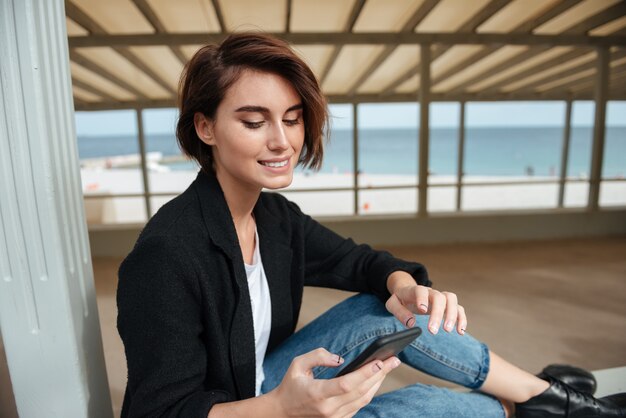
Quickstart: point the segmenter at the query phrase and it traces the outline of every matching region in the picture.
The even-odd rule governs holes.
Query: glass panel
[[[429,183],[456,183],[458,170],[457,162],[458,156],[459,126],[460,103],[433,103],[430,107],[430,135],[429,158]]]
[[[485,180],[494,180],[498,178],[555,178],[559,172],[562,142],[564,113],[564,102],[498,102],[496,103],[467,103],[465,165],[466,180],[472,180],[471,176],[478,176]]]
[[[575,101],[572,107],[572,117],[571,136],[567,174],[568,178],[573,178],[588,179],[590,171],[594,116],[595,104],[590,101]]]
[[[558,184],[538,184],[536,185],[508,185],[486,186],[471,186],[467,185],[463,187],[462,196],[462,210],[482,210],[555,208],[557,205]]]
[[[143,223],[147,222],[146,215],[145,201],[143,197],[90,197],[86,194],[84,202],[86,217],[88,225],[116,224],[131,223]]]
[[[428,194],[427,210],[430,212],[445,212],[456,211],[457,187],[451,186],[447,186],[445,187],[429,187]]]
[[[402,214],[411,213],[415,214],[417,211],[417,188],[408,188],[406,189],[376,190],[363,190],[359,191],[359,215],[386,214]]]
[[[281,193],[288,199],[294,202],[299,206],[303,213],[313,216],[325,216],[348,215],[353,215],[354,211],[354,193],[351,191],[343,191],[305,192],[298,192],[282,191]]]
[[[611,101],[607,103],[607,113],[605,145],[603,163],[602,178],[617,178],[624,179],[626,176],[626,101]]]
[[[195,161],[187,159],[183,154],[179,147],[176,139],[175,132],[178,115],[178,110],[173,108],[164,109],[147,109],[143,111],[144,132],[146,144],[147,163],[150,193],[169,193],[178,194],[186,189],[196,176],[199,168]]]
[[[330,114],[330,139],[325,142],[323,165],[319,171],[315,171],[298,166],[295,171],[292,185],[285,190],[305,188],[320,188],[353,187],[353,121],[352,104],[330,104],[329,108]],[[304,198],[306,202],[309,198]],[[352,215],[352,210],[348,213]],[[330,214],[323,211],[324,214]]]
[[[359,137],[359,146],[358,155],[360,173],[367,178],[359,182],[374,186],[389,184],[390,180],[395,184],[417,184],[418,138],[418,105],[414,103],[387,103],[385,104],[362,104],[358,105]]]
[[[86,217],[89,224],[104,224],[145,221],[145,204],[142,198],[104,198],[90,199],[89,196],[132,194],[143,193],[143,183],[140,167],[139,147],[137,137],[136,114],[133,110],[113,111],[76,112],[76,127],[78,147],[81,169],[81,180],[83,193],[85,200]]]
[[[611,182],[603,181],[600,185],[599,206],[626,206],[626,181]]]
[[[564,207],[585,207],[587,206],[589,190],[589,182],[568,182],[565,184],[564,203]]]

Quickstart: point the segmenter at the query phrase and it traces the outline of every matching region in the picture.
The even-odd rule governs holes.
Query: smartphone
[[[385,360],[400,353],[409,344],[421,334],[422,330],[418,327],[415,327],[384,336],[378,338],[350,363],[340,370],[336,377],[338,377],[356,370],[365,364],[375,360]]]

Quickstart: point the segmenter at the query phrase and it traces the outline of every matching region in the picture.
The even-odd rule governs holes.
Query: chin
[[[264,188],[271,190],[283,189],[291,185],[293,178],[292,176],[289,176],[289,178],[273,179],[272,181],[268,181],[264,186]]]

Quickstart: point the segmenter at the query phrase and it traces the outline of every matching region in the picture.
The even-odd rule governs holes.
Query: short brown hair
[[[199,140],[194,125],[194,116],[198,111],[213,120],[218,107],[228,90],[238,79],[244,70],[249,69],[273,73],[278,75],[290,82],[301,98],[303,106],[303,116],[305,131],[304,145],[298,163],[309,168],[317,169],[321,166],[323,154],[323,139],[327,129],[328,112],[326,100],[312,71],[296,53],[282,40],[261,33],[246,32],[229,35],[220,45],[207,45],[198,50],[184,68],[179,84],[179,117],[176,130],[177,140],[183,152],[188,156],[196,160],[205,171],[213,171],[212,147]]]

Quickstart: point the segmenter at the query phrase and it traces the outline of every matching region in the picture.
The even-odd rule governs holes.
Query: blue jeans
[[[358,294],[335,306],[290,337],[267,355],[264,360],[265,381],[262,386],[262,392],[267,393],[279,385],[293,358],[322,346],[330,352],[342,356],[348,364],[377,337],[402,330],[404,326],[387,311],[379,299],[371,295]],[[425,331],[398,356],[403,363],[436,377],[456,383],[471,389],[477,389],[483,384],[489,369],[489,353],[487,347],[466,333],[463,337],[455,331],[448,333],[442,330],[435,336],[427,331],[428,315],[416,315],[416,325]],[[416,383],[401,389],[374,397],[370,403],[355,415],[360,418],[387,417],[496,417],[500,418],[505,416],[501,403],[493,397],[479,392],[458,392],[443,388]],[[313,371],[315,378],[326,379],[333,378],[340,368],[316,367]]]

